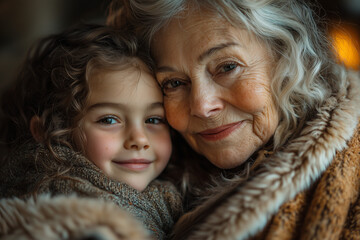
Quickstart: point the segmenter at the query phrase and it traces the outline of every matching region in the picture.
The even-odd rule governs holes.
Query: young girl
[[[162,239],[182,212],[181,198],[175,187],[168,182],[153,181],[164,169],[170,157],[172,149],[169,128],[166,122],[162,101],[163,96],[149,68],[151,61],[141,54],[133,37],[102,26],[86,25],[43,39],[28,56],[14,88],[5,94],[1,102],[3,115],[1,131],[8,150],[0,171],[0,197],[27,197],[33,194],[49,193],[55,195],[75,193],[80,196],[95,197],[113,201],[142,221],[157,239]]]

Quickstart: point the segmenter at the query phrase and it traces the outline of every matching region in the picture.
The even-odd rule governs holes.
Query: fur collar
[[[268,221],[278,210],[281,205],[294,197],[300,192],[306,189],[319,178],[332,161],[337,151],[340,151],[347,147],[347,141],[350,140],[356,128],[360,114],[360,90],[359,77],[354,74],[349,77],[348,85],[334,96],[328,98],[319,110],[316,118],[306,124],[299,137],[290,141],[284,149],[273,154],[263,161],[252,175],[248,181],[236,185],[230,190],[225,193],[220,193],[217,197],[210,199],[190,213],[185,215],[179,222],[175,228],[175,239],[236,239],[240,240],[248,238],[264,228]],[[198,222],[185,234],[180,224],[187,221]],[[216,201],[221,198],[221,201]]]
[[[114,204],[100,199],[81,198],[74,195],[70,196],[60,196],[52,197],[49,195],[40,195],[36,198],[32,198],[25,200],[14,198],[0,200],[0,239],[20,239],[24,240],[39,239],[52,239],[56,240],[65,239],[127,239],[131,240],[148,239],[152,239],[144,228],[140,222]]]

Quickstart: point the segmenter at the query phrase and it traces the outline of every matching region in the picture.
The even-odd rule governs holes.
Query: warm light
[[[349,27],[342,27],[340,28],[333,28],[330,32],[331,36],[333,39],[333,43],[340,62],[343,62],[345,66],[354,69],[360,69],[360,52],[359,48],[360,40],[359,34],[353,29]]]

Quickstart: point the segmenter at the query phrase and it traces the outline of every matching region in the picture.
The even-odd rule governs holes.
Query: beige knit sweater
[[[57,161],[43,145],[27,144],[17,150],[0,170],[0,194],[2,198],[7,198],[16,197],[27,198],[34,194],[51,194],[51,196],[62,195],[70,196],[75,194],[80,197],[88,197],[111,201],[140,221],[151,233],[157,239],[164,239],[176,221],[182,213],[182,204],[181,197],[174,185],[169,182],[154,180],[144,191],[140,192],[123,183],[118,182],[109,178],[87,159],[66,147],[55,147],[55,151],[63,161]]]

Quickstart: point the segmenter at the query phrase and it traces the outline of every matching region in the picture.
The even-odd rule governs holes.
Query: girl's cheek
[[[170,134],[169,130],[164,130],[164,132],[158,134],[154,139],[154,143],[155,143],[157,147],[156,147],[164,159],[165,158],[169,158],[171,154],[172,150],[172,146]]]
[[[111,136],[108,136],[100,134],[93,134],[87,137],[87,146],[86,152],[88,156],[88,158],[94,162],[100,162],[104,159],[112,158],[112,156],[115,152],[116,146],[119,146],[119,141],[117,141],[115,137]]]

